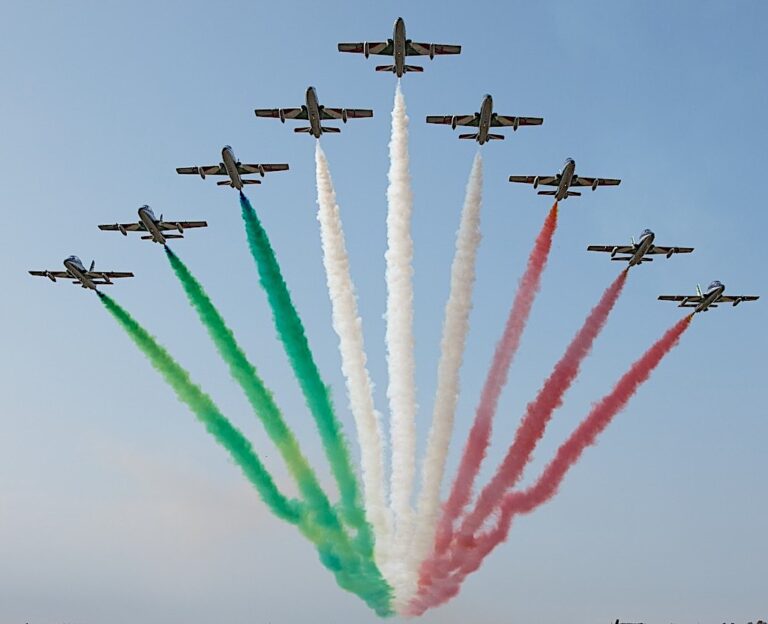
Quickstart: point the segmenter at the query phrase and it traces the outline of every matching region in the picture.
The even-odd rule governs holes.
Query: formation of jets
[[[374,42],[338,43],[339,52],[393,57],[393,64],[375,66],[376,71],[393,72],[399,79],[409,72],[423,72],[423,67],[406,63],[407,57],[422,56],[432,59],[436,56],[461,54],[461,46],[452,44],[420,43],[407,38],[404,20],[398,17],[390,39]],[[325,125],[329,122],[374,117],[371,109],[326,107],[320,104],[315,88],[311,86],[306,91],[304,104],[297,108],[255,108],[256,117],[305,121],[310,125],[294,128],[294,132],[309,134],[318,140],[325,133],[340,133],[340,127]],[[478,112],[465,115],[426,116],[426,123],[475,128],[476,132],[459,134],[459,139],[474,139],[482,146],[488,141],[505,139],[504,134],[491,133],[491,129],[511,128],[515,131],[522,126],[540,126],[544,119],[540,117],[500,115],[494,111],[492,95],[485,95]],[[224,176],[216,185],[230,187],[242,192],[243,186],[260,184],[267,173],[289,170],[289,164],[243,163],[237,159],[231,147],[226,144],[221,151],[221,162],[217,165],[182,167],[175,169],[179,175]],[[532,185],[535,191],[540,186],[552,188],[538,191],[538,195],[552,196],[558,202],[582,193],[578,189],[589,188],[593,191],[602,186],[619,186],[621,179],[581,176],[576,174],[574,159],[568,158],[559,172],[553,175],[510,175],[508,181]],[[130,232],[142,232],[141,239],[164,245],[171,239],[183,238],[184,230],[207,227],[206,221],[165,221],[162,215],[157,219],[151,208],[146,205],[138,208],[138,222],[99,225],[99,230],[118,231],[125,236]],[[694,252],[692,247],[660,246],[655,244],[655,234],[647,228],[632,245],[590,245],[587,251],[608,252],[612,261],[626,261],[630,267],[653,261],[653,255],[667,256]],[[65,271],[29,271],[32,275],[46,277],[52,281],[66,279],[87,289],[97,290],[97,286],[110,285],[113,279],[133,277],[131,272],[95,271],[93,262],[87,270],[78,257],[70,256],[64,260]],[[703,312],[724,303],[736,306],[742,302],[758,300],[756,295],[725,295],[723,283],[714,280],[704,293],[699,286],[694,295],[661,295],[659,300],[679,302],[680,307],[693,308],[694,313]]]

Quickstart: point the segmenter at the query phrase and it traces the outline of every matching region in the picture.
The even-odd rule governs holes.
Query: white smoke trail
[[[391,469],[390,494],[395,523],[394,546],[392,553],[392,569],[384,575],[393,578],[394,600],[393,606],[398,610],[408,605],[403,599],[404,593],[417,579],[408,580],[409,567],[407,563],[413,513],[411,502],[415,471],[416,413],[415,366],[414,360],[412,263],[413,245],[411,236],[412,198],[408,148],[408,121],[403,94],[398,81],[393,107],[391,138],[389,145],[390,158],[389,181],[387,192],[388,207],[387,222],[386,282],[387,288],[386,321],[386,339],[389,382],[387,392],[391,417]]]
[[[326,157],[318,141],[316,145],[316,173],[318,213],[317,218],[320,224],[324,263],[332,309],[333,326],[339,338],[339,347],[350,406],[356,426],[360,448],[365,511],[374,532],[376,543],[375,554],[378,565],[384,568],[391,549],[391,519],[387,506],[380,415],[375,409],[370,378],[367,368],[361,318],[358,313],[356,296],[349,268],[349,262],[340,214]]]
[[[477,250],[481,240],[480,217],[482,198],[483,168],[481,154],[477,152],[470,173],[455,246],[455,253],[451,269],[450,290],[446,306],[441,343],[441,354],[438,366],[435,402],[426,451],[422,466],[421,485],[415,531],[409,554],[410,577],[416,578],[421,561],[431,552],[440,505],[440,491],[454,423],[455,411],[460,388],[460,372],[469,325]],[[408,598],[416,591],[415,583],[408,591]]]

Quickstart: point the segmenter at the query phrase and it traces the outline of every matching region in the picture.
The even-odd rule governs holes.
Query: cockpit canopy
[[[640,233],[640,234],[639,238],[642,239],[650,235],[653,235],[653,231],[647,228]]]
[[[712,290],[723,287],[723,286],[722,282],[716,280],[712,282],[708,285],[708,290]]]
[[[78,264],[82,266],[82,261],[77,256],[73,255],[72,255],[68,257],[67,260]]]

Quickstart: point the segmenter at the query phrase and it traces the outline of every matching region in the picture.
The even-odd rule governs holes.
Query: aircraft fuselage
[[[80,282],[82,287],[97,290],[96,286],[91,279],[87,277],[85,268],[79,258],[75,256],[70,256],[63,261],[64,266],[69,273]]]
[[[166,239],[160,229],[157,225],[158,221],[155,217],[153,212],[149,206],[143,206],[138,209],[138,213],[140,221],[144,226],[152,238],[151,240],[156,243],[162,244],[166,244]]]
[[[575,161],[568,157],[560,173],[557,192],[555,197],[555,201],[561,201],[567,198],[569,189],[575,178]]]
[[[227,173],[230,178],[233,189],[234,188],[241,191],[243,187],[243,183],[237,166],[237,160],[230,146],[225,146],[222,150],[222,164]]]
[[[396,75],[399,79],[404,75],[405,71],[406,49],[406,36],[404,20],[399,17],[394,24],[393,35],[393,55]]]
[[[641,263],[645,255],[652,247],[655,237],[654,233],[649,231],[644,234],[638,242],[636,251],[629,260],[629,267],[631,267]]]
[[[307,90],[306,95],[306,107],[310,129],[310,134],[319,140],[322,132],[320,114],[320,107],[315,88],[310,86]]]
[[[477,141],[481,146],[487,141],[490,128],[490,124],[493,116],[493,101],[491,95],[486,95],[483,100],[479,114],[479,121]]]
[[[701,302],[695,309],[694,313],[706,311],[709,307],[715,303],[725,290],[725,286],[721,283],[719,283],[715,286],[711,286],[703,296],[703,300]]]

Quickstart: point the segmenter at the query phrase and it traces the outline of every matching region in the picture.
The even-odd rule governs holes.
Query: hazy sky
[[[398,14],[415,40],[463,44],[462,56],[425,60],[426,72],[406,76],[403,86],[411,120],[420,445],[428,428],[448,274],[466,179],[477,146],[444,127],[425,125],[425,114],[471,114],[489,92],[500,114],[544,116],[545,122],[486,145],[482,246],[450,473],[456,464],[488,364],[531,245],[551,202],[526,187],[507,183],[509,174],[550,174],[572,155],[582,176],[621,177],[622,185],[566,201],[542,288],[501,405],[487,477],[510,441],[519,416],[618,267],[603,256],[585,253],[586,245],[622,243],[651,226],[660,244],[695,245],[695,254],[660,260],[632,271],[624,294],[526,475],[531,480],[595,400],[607,392],[635,357],[682,315],[679,308],[654,301],[658,293],[685,293],[720,278],[733,293],[767,295],[765,260],[768,81],[765,2],[351,2],[17,2],[4,5],[0,31],[3,88],[0,100],[0,197],[4,228],[0,387],[0,622],[48,623],[372,622],[376,619],[355,596],[340,591],[298,532],[270,516],[237,468],[181,404],[89,292],[27,276],[27,269],[56,268],[72,252],[106,270],[133,270],[137,277],[109,291],[160,339],[251,438],[280,483],[290,489],[285,472],[188,304],[158,246],[95,229],[97,224],[133,220],[145,202],[170,219],[207,219],[210,226],[173,246],[208,289],[275,393],[324,482],[331,481],[315,431],[279,344],[247,249],[235,191],[173,172],[176,166],[218,163],[221,146],[229,143],[244,162],[290,162],[291,169],[247,190],[271,237],[357,458],[325,283],[315,211],[313,140],[271,120],[256,120],[253,108],[299,106],[310,83],[328,106],[372,107],[376,115],[323,138],[341,206],[379,408],[385,411],[384,278],[387,145],[395,78],[372,70],[381,59],[338,54],[336,42],[386,39]],[[766,456],[768,430],[766,298],[699,316],[681,343],[568,477],[555,501],[516,522],[508,543],[494,553],[453,602],[423,618],[425,622],[608,622],[618,617],[643,622],[744,622],[768,615]]]

